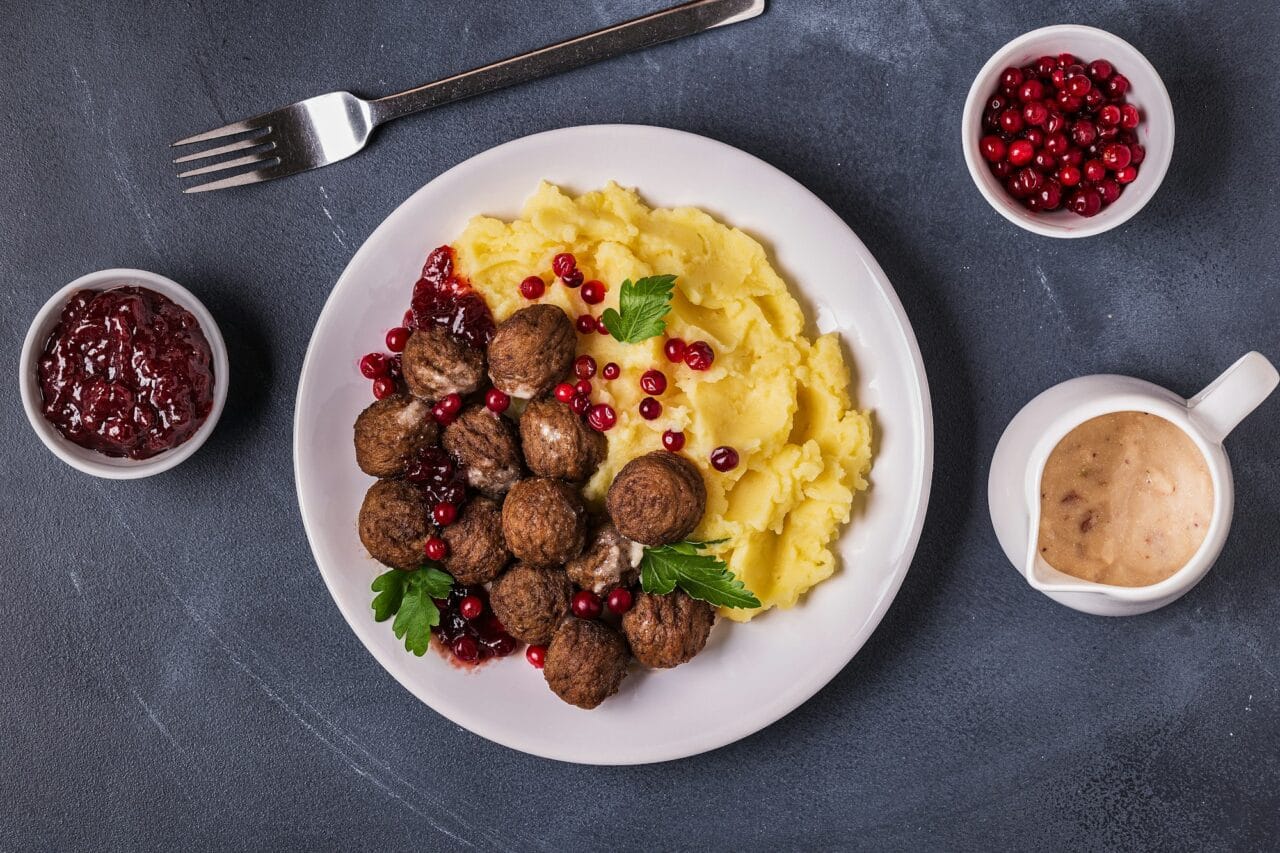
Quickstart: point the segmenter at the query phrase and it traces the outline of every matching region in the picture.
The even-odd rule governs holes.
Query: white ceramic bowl
[[[107,479],[136,479],[150,476],[173,468],[195,453],[214,429],[226,402],[229,374],[227,351],[219,329],[208,311],[195,296],[176,282],[154,273],[135,269],[108,269],[87,274],[60,289],[41,308],[30,327],[22,348],[18,379],[24,406],[31,426],[43,442],[58,458],[82,472]],[[110,457],[75,444],[65,438],[41,413],[42,395],[37,376],[37,363],[44,346],[71,294],[80,290],[102,290],[131,284],[145,287],[164,295],[194,315],[209,343],[213,355],[214,387],[213,405],[207,419],[189,439],[177,447],[144,460]]]
[[[1174,143],[1174,113],[1168,93],[1155,68],[1136,48],[1117,36],[1096,28],[1078,25],[1056,25],[1029,32],[1009,42],[991,57],[976,77],[970,89],[963,112],[961,130],[964,155],[971,177],[986,200],[1006,219],[1027,230],[1042,235],[1061,238],[1087,237],[1114,228],[1127,221],[1146,205],[1163,181],[1171,160]],[[998,90],[1000,73],[1008,66],[1021,67],[1042,56],[1071,52],[1086,62],[1105,58],[1132,83],[1126,99],[1140,110],[1142,121],[1135,133],[1147,152],[1135,181],[1126,187],[1121,197],[1094,217],[1084,218],[1063,209],[1051,212],[1031,212],[1010,196],[993,173],[977,148],[982,132],[982,117],[986,101]]]

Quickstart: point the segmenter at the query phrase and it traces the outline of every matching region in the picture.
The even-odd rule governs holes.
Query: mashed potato
[[[687,438],[684,454],[701,468],[707,487],[709,504],[696,538],[729,540],[713,550],[762,602],[761,610],[724,610],[725,616],[743,622],[771,606],[787,607],[835,570],[834,542],[849,514],[855,493],[868,487],[871,433],[868,417],[852,408],[848,391],[850,376],[835,335],[806,339],[802,311],[756,240],[694,208],[649,209],[634,192],[612,184],[574,199],[545,182],[527,202],[522,218],[509,223],[486,217],[474,218],[454,245],[458,266],[487,300],[498,321],[529,304],[518,292],[519,281],[533,273],[551,282],[551,261],[556,252],[572,252],[587,279],[599,279],[609,287],[604,305],[586,307],[577,292],[554,282],[540,301],[558,304],[572,317],[616,306],[619,283],[661,273],[678,276],[666,334],[689,341],[707,340],[717,354],[711,370],[701,373],[665,361],[662,337],[629,345],[599,334],[579,335],[579,351],[591,354],[600,366],[612,360],[622,367],[621,377],[609,383],[596,375],[593,400],[612,403],[618,414],[617,426],[608,433],[608,457],[586,488],[587,497],[599,506],[615,475],[628,460],[660,447],[664,429],[684,430]],[[660,418],[646,422],[637,412],[640,374],[656,366],[670,379]],[[742,462],[725,474],[711,468],[708,456],[720,444],[737,448]]]

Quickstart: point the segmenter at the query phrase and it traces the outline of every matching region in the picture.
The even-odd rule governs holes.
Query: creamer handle
[[[1280,382],[1280,374],[1266,358],[1256,351],[1242,357],[1189,402],[1192,419],[1202,428],[1210,439],[1219,443],[1248,415],[1268,397]]]

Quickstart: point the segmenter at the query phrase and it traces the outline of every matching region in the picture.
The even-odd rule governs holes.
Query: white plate
[[[812,696],[844,667],[874,630],[902,582],[921,534],[932,473],[932,418],[921,354],[900,303],[876,261],[838,216],[798,183],[752,155],[696,135],[653,127],[611,125],[568,128],[522,138],[478,155],[436,178],[396,209],[359,249],[338,282],[317,323],[302,370],[295,417],[295,472],[302,517],[319,568],[336,603],[360,640],[397,680],[440,714],[485,738],[533,754],[565,761],[598,764],[634,764],[686,757],[733,742],[771,724]],[[577,193],[600,187],[611,179],[638,188],[646,203],[666,207],[693,205],[760,238],[822,332],[838,328],[853,356],[857,405],[874,410],[877,444],[870,491],[839,541],[843,567],[790,611],[772,611],[743,626],[720,619],[704,653],[678,669],[651,673],[633,669],[619,693],[594,711],[581,711],[557,699],[520,653],[469,672],[451,665],[433,649],[420,659],[406,652],[388,624],[373,621],[370,582],[384,569],[364,552],[355,530],[359,505],[371,481],[354,464],[351,423],[371,399],[369,384],[355,369],[359,355],[381,347],[384,330],[398,324],[428,251],[455,238],[476,213],[513,219],[543,178]]]

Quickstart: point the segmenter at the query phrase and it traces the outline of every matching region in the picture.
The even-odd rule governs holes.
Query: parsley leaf
[[[434,599],[446,597],[452,588],[454,578],[430,564],[411,572],[392,570],[377,577],[370,588],[377,593],[372,603],[375,621],[382,622],[395,615],[392,630],[397,638],[404,639],[406,649],[419,657],[429,648],[431,628],[439,624],[440,615]]]
[[[717,606],[733,608],[753,608],[761,606],[761,602],[729,571],[724,561],[710,555],[697,553],[699,549],[726,541],[715,540],[710,542],[686,541],[658,547],[646,547],[640,566],[642,590],[652,594],[667,594],[678,586],[690,596]]]
[[[625,343],[636,343],[662,334],[665,329],[664,317],[669,312],[676,275],[661,275],[643,278],[633,284],[629,279],[622,283],[619,293],[619,310],[606,309],[601,318],[606,328],[615,339]]]

